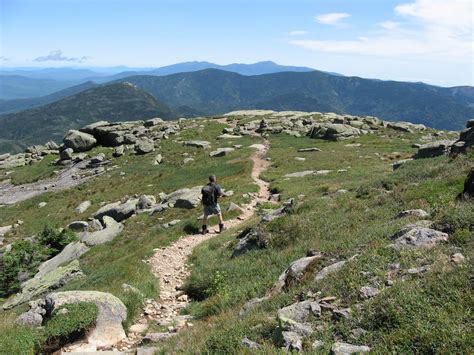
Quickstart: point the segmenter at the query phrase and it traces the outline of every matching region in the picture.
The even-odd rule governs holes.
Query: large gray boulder
[[[120,222],[132,216],[136,212],[137,204],[138,200],[129,200],[124,203],[120,202],[120,201],[108,204],[102,207],[94,214],[94,218],[98,219],[102,219],[104,216],[108,216],[114,219],[115,221]]]
[[[450,140],[442,140],[428,143],[421,146],[420,147],[414,157],[415,159],[435,157],[437,156],[449,154],[451,147],[455,142]]]
[[[81,152],[89,150],[97,143],[97,140],[90,134],[82,132],[75,130],[69,130],[63,140],[64,143],[67,148],[72,148],[76,152]]]
[[[395,234],[394,239],[395,237],[394,243],[389,245],[396,248],[413,247],[421,247],[430,248],[434,246],[440,242],[448,240],[448,234],[433,229],[421,227],[415,227],[408,230],[403,230],[400,232]]]
[[[80,214],[85,212],[91,205],[91,201],[87,200],[82,202],[75,208],[75,212]]]
[[[285,307],[278,310],[277,315],[278,319],[280,323],[291,322],[295,322],[302,323],[306,322],[313,316],[319,317],[321,314],[321,308],[318,302],[310,300],[306,300],[304,301],[295,303]]]
[[[134,148],[136,153],[140,155],[149,153],[154,151],[155,150],[154,143],[153,141],[147,138],[143,138],[139,140],[137,140],[137,141]]]
[[[361,130],[358,129],[346,124],[326,123],[317,124],[309,131],[308,135],[312,138],[328,140],[338,140],[350,138],[361,135]]]
[[[197,186],[179,195],[176,199],[174,205],[175,208],[181,208],[190,209],[195,208],[200,205],[201,201],[201,191],[202,187],[201,186]]]
[[[232,152],[236,149],[229,147],[225,147],[227,148],[219,148],[216,150],[209,153],[210,157],[221,157],[226,155],[227,153]]]
[[[49,313],[62,306],[82,302],[94,303],[97,307],[98,311],[95,327],[91,331],[87,333],[87,338],[84,344],[84,349],[96,348],[112,346],[127,337],[121,323],[127,319],[127,309],[121,300],[109,293],[94,291],[67,291],[63,292],[52,293],[45,298],[46,307]],[[82,351],[80,347],[74,351]]]
[[[93,232],[85,232],[80,235],[80,240],[89,246],[99,245],[113,240],[120,234],[123,229],[123,224],[115,221],[114,219],[108,216],[104,216],[103,219],[105,225],[104,229]]]
[[[315,281],[319,281],[324,279],[325,278],[329,275],[338,271],[345,265],[347,261],[343,260],[327,266],[320,270],[315,276]]]
[[[78,260],[75,260],[68,264],[69,265],[59,267],[48,273],[40,277],[35,277],[23,283],[21,292],[17,294],[5,302],[3,306],[4,309],[10,309],[16,306],[24,303],[43,294],[50,292],[53,290],[63,286],[73,279],[83,276],[83,274],[79,266]]]
[[[257,226],[256,228],[246,229],[238,236],[239,240],[233,251],[232,256],[233,258],[244,254],[252,250],[265,248],[267,243],[263,240],[261,231]]]
[[[65,247],[61,252],[52,258],[42,263],[39,267],[37,272],[34,277],[37,278],[41,277],[57,269],[59,266],[77,259],[82,255],[90,249],[83,243],[79,242],[72,242]]]

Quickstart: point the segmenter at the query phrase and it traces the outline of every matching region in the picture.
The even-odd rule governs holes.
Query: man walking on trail
[[[203,213],[203,219],[202,234],[205,234],[209,232],[207,228],[207,220],[209,216],[213,215],[217,215],[219,220],[219,233],[224,230],[224,224],[221,209],[218,203],[218,198],[224,195],[222,189],[217,183],[217,178],[214,174],[209,177],[209,183],[203,187],[201,191],[202,195]]]

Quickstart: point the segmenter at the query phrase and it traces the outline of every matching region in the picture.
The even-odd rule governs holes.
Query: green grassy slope
[[[169,108],[144,91],[129,84],[119,83],[89,89],[47,105],[15,113],[0,116],[0,138],[7,141],[0,146],[0,152],[5,152],[12,148],[13,144],[9,145],[8,141],[27,146],[33,144],[44,143],[49,140],[61,141],[64,134],[68,129],[76,129],[100,120],[121,121],[144,119],[156,117],[169,118],[172,114]]]

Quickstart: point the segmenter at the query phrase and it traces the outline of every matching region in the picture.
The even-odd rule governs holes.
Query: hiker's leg
[[[205,213],[204,212],[203,218],[202,233],[205,234],[206,234],[208,230],[207,229],[207,223],[208,215]]]
[[[223,224],[224,222],[222,213],[218,213],[217,217],[218,215],[219,224]]]

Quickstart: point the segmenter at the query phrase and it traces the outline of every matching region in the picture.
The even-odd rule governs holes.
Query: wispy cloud
[[[472,49],[474,45],[472,35],[474,28],[472,18],[473,5],[470,0],[414,0],[409,3],[399,5],[394,8],[394,15],[402,18],[404,22],[386,21],[378,23],[379,30],[365,33],[362,37],[353,37],[349,34],[347,39],[337,40],[322,38],[307,40],[290,40],[290,43],[310,50],[331,53],[346,54],[370,55],[408,59],[413,58],[419,60],[420,58],[464,62],[473,61]]]
[[[48,55],[35,58],[34,61],[38,62],[55,61],[59,61],[76,62],[80,63],[90,58],[86,56],[78,57],[69,57],[63,56],[62,51],[60,50],[53,50],[55,51],[51,51]]]
[[[335,13],[329,13],[316,16],[314,18],[317,22],[322,24],[329,25],[336,25],[340,24],[342,20],[351,16],[350,14],[343,12],[339,13],[339,12]]]
[[[8,58],[4,56],[0,56],[0,61],[5,62],[5,61],[9,61],[9,58]]]
[[[300,36],[307,35],[308,33],[308,31],[304,30],[293,30],[295,31],[291,31],[287,34],[290,36]]]

